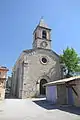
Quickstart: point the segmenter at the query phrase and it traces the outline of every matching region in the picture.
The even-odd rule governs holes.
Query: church
[[[12,91],[11,92],[14,97],[19,98],[26,99],[24,98],[34,97],[45,96],[46,92],[45,87],[43,87],[43,84],[45,84],[49,82],[53,82],[54,81],[62,78],[62,74],[61,69],[59,55],[54,52],[51,48],[51,30],[44,21],[45,20],[41,19],[35,30],[33,32],[33,38],[32,49],[23,50],[16,62],[13,68],[12,73],[12,83],[11,87]]]

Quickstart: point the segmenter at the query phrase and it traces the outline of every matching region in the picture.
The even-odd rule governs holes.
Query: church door
[[[41,79],[40,84],[40,95],[45,95],[46,93],[46,88],[42,86],[44,85],[42,84],[46,84],[47,82],[47,80],[43,79]]]

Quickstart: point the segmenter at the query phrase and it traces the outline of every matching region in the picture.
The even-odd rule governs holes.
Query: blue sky
[[[42,16],[44,16],[44,19],[45,21],[52,30],[52,49],[58,53],[59,54],[63,52],[61,51],[67,47],[67,46],[75,48],[75,49],[79,55],[80,53],[80,11],[80,0],[0,0],[0,65],[2,65],[6,66],[10,69],[9,74],[11,73],[11,70],[15,62],[19,56],[21,52],[25,49],[29,49],[32,48],[33,32],[41,17]]]

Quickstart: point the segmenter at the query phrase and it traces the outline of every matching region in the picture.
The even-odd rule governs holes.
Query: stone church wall
[[[28,55],[26,56],[26,60],[23,62],[27,65],[24,66],[24,70],[23,83],[23,89],[22,96],[23,98],[35,96],[35,94],[39,94],[38,95],[40,94],[40,90],[39,85],[40,87],[39,83],[40,85],[40,80],[43,79],[43,78],[47,80],[47,82],[53,81],[59,79],[60,79],[60,72],[59,59],[57,58],[55,59],[57,60],[53,59],[43,52],[44,53],[35,52],[37,53],[32,53],[35,55]],[[45,65],[41,63],[41,58],[44,56],[46,56],[48,60],[48,63]],[[53,57],[55,58],[55,56]]]

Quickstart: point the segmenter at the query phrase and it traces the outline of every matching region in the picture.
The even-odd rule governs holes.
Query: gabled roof
[[[57,53],[50,49],[38,48],[35,49],[23,50],[23,52],[28,53],[30,53],[34,51],[41,50],[48,51],[54,54],[58,57],[60,56],[57,54]]]
[[[13,66],[12,71],[14,71],[15,67],[18,62],[22,57],[23,54],[23,57],[25,53],[28,54],[33,53],[31,52],[35,52],[41,50],[42,50],[50,52],[59,58],[59,55],[57,53],[50,49],[38,48],[34,48],[36,49],[31,49],[23,50],[19,57],[14,65],[14,68]]]

